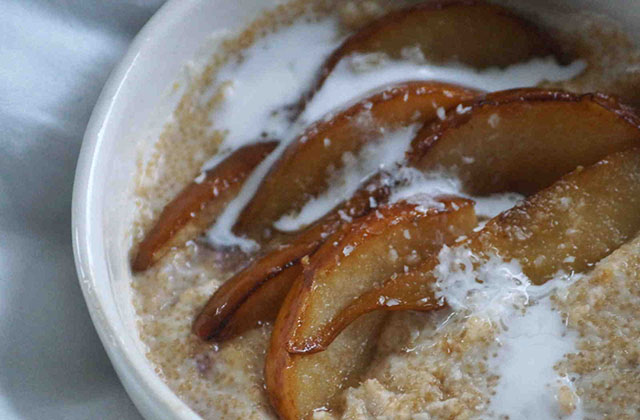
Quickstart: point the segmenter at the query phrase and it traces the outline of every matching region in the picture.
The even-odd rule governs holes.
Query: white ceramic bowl
[[[199,418],[162,381],[146,358],[144,347],[138,336],[131,299],[127,233],[133,218],[132,184],[140,151],[148,149],[157,137],[179,98],[179,93],[170,93],[173,83],[184,78],[184,66],[188,62],[211,52],[201,50],[209,35],[218,30],[237,31],[246,25],[264,9],[283,2],[279,0],[169,0],[146,25],[134,41],[122,61],[112,73],[95,107],[85,135],[78,163],[73,196],[72,216],[73,242],[78,276],[92,319],[109,356],[122,382],[140,412],[148,419],[190,419]],[[608,14],[622,22],[631,34],[640,32],[640,3],[626,2],[602,2],[598,0],[540,0],[541,7],[584,7]]]

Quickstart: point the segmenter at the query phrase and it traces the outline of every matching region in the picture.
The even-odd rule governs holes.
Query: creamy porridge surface
[[[389,317],[378,342],[375,359],[358,386],[342,390],[337,406],[315,411],[314,419],[333,419],[604,418],[636,418],[640,403],[640,376],[637,369],[640,356],[640,320],[635,317],[640,300],[640,238],[636,238],[599,263],[592,272],[578,278],[558,277],[533,305],[524,305],[518,293],[505,297],[499,320],[463,305],[429,313],[400,312]],[[314,71],[346,35],[389,10],[413,2],[297,0],[266,13],[238,36],[221,41],[220,52],[191,84],[148,159],[141,161],[135,192],[139,211],[132,232],[134,250],[166,203],[199,174],[203,165],[221,148],[233,148],[252,138],[283,136],[286,117],[259,112],[260,106],[267,109],[294,102],[311,82]],[[191,333],[191,322],[213,292],[230,276],[248,263],[247,256],[236,248],[215,247],[204,239],[190,241],[186,247],[175,249],[149,270],[135,276],[132,284],[141,337],[157,372],[188,405],[205,418],[254,419],[275,419],[265,389],[262,370],[272,327],[268,324],[221,344],[201,341]],[[640,104],[640,54],[614,23],[603,17],[588,14],[554,15],[526,9],[520,11],[552,33],[566,50],[583,60],[561,67],[551,62],[538,62],[523,70],[508,69],[498,74],[460,73],[457,78],[491,91],[528,84],[564,88],[575,92],[602,91],[618,94],[630,104]],[[285,66],[310,49],[309,59],[289,70],[290,92],[272,92],[248,101],[241,94],[257,89],[269,89],[263,83],[233,85],[233,77],[241,78],[262,64],[265,56],[280,53]],[[379,85],[419,75],[415,62],[410,61],[389,72],[372,72]],[[328,93],[341,91],[346,100],[372,88],[362,77],[345,89],[340,80],[328,81]],[[507,195],[483,202],[479,214],[490,217],[511,206],[522,197]],[[320,91],[320,99],[306,111],[307,124],[329,112],[340,100],[323,99]],[[331,209],[332,200],[319,200],[306,206],[310,215]],[[366,72],[376,62],[355,62],[344,72]],[[538,345],[546,347],[533,366],[526,365]],[[514,411],[509,402],[515,398],[525,401],[522,411]],[[392,163],[395,157],[384,149],[371,151],[372,156],[385,155]],[[295,219],[278,221],[293,229],[305,220]],[[264,71],[267,79],[279,71],[278,63]],[[433,67],[434,77],[445,78],[448,70]],[[455,290],[443,291],[448,302],[455,300]],[[501,2],[522,10],[519,2]],[[517,334],[518,328],[531,330],[533,334]],[[307,39],[291,46],[303,33]],[[355,187],[345,183],[345,195]],[[541,390],[534,387],[540,383],[549,385]],[[237,111],[252,108],[247,116]]]

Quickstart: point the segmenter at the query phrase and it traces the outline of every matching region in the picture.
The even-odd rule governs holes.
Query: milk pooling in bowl
[[[209,233],[209,240],[220,245],[239,245],[248,251],[256,245],[234,235],[232,229],[238,214],[252,197],[269,168],[290,142],[295,141],[303,128],[322,118],[329,119],[334,112],[364,98],[367,94],[396,83],[420,80],[434,80],[458,84],[483,91],[496,91],[536,85],[542,81],[557,82],[575,77],[585,69],[586,62],[577,60],[566,66],[559,64],[553,57],[535,58],[525,63],[517,63],[503,69],[493,68],[478,70],[457,64],[437,65],[427,63],[419,50],[407,49],[405,60],[391,60],[380,54],[356,54],[348,56],[341,60],[325,81],[319,91],[314,94],[296,121],[288,125],[266,120],[264,134],[281,136],[282,142],[273,154],[259,167],[248,181],[242,193],[230,204]],[[276,48],[268,46],[275,44],[279,52],[290,59],[278,62],[279,66],[272,69],[268,74],[293,75],[282,80],[261,79],[259,84],[251,86],[251,91],[266,91],[278,85],[278,92],[301,92],[301,87],[310,85],[308,76],[314,73],[307,68],[300,69],[304,76],[292,72],[302,51],[313,51],[319,39],[327,38],[340,39],[331,18],[322,23],[311,27],[303,23],[294,24],[277,35],[265,37],[258,46],[247,52],[247,59],[239,69],[234,69],[234,78],[224,82],[242,86],[249,84],[239,78],[243,75],[256,84],[253,75],[260,73],[264,64]],[[244,138],[246,142],[254,142],[258,132],[255,123],[240,122],[236,127],[224,125],[230,139]],[[346,193],[325,201],[325,205],[312,211],[318,217],[330,210],[336,203],[349,197],[355,190],[348,187]],[[285,114],[283,108],[295,101],[294,97],[282,98],[281,104],[260,104],[259,113],[271,108],[273,116]],[[322,63],[331,50],[327,49],[324,54],[310,55],[323,58],[317,62]],[[274,132],[266,131],[274,124],[278,127]],[[372,173],[360,174],[360,181]],[[307,216],[303,219],[308,223],[314,220]],[[239,106],[226,106],[235,109],[247,109]],[[333,26],[333,37],[326,36],[330,31]],[[245,132],[247,126],[252,127],[252,132]],[[349,174],[342,174],[343,179],[350,178]],[[288,217],[285,223],[291,224],[291,217]],[[304,38],[295,36],[305,32]]]

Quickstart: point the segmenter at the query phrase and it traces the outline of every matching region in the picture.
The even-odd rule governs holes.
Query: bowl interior
[[[202,47],[215,31],[239,31],[264,9],[279,4],[280,0],[202,0],[186,2],[173,0],[163,6],[136,38],[120,65],[114,70],[99,99],[86,132],[77,170],[73,202],[73,236],[78,274],[94,324],[122,381],[137,407],[145,417],[157,419],[172,418],[188,419],[198,417],[178,399],[162,381],[144,355],[145,349],[138,336],[131,298],[131,274],[128,267],[129,231],[133,220],[134,208],[132,196],[134,175],[142,152],[151,148],[184,91],[171,89],[176,80],[184,87],[188,79],[185,63],[206,60],[212,51]],[[631,34],[640,33],[640,3],[585,0],[570,1],[540,0],[541,7],[556,8],[586,8],[612,16],[621,22]]]

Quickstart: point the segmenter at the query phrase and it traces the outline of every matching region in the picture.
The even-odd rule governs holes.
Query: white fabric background
[[[140,419],[139,415],[115,375],[90,320],[76,277],[71,247],[70,206],[74,170],[83,133],[95,101],[110,71],[124,53],[131,39],[164,0],[0,0],[0,419]]]

